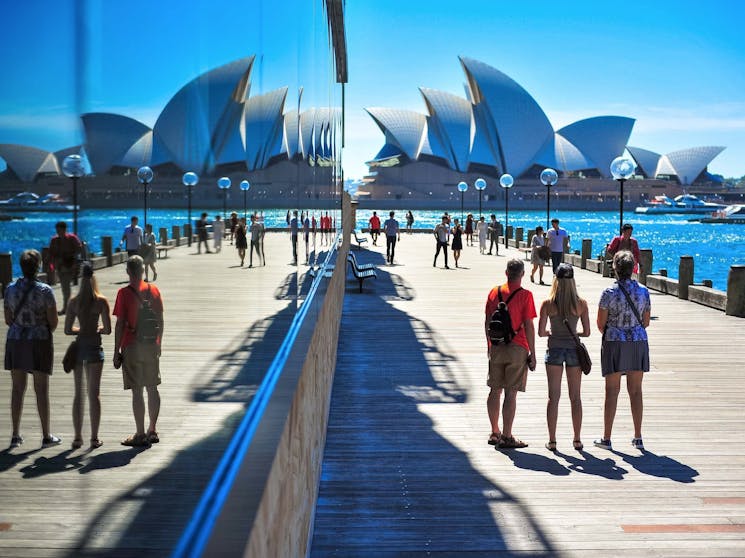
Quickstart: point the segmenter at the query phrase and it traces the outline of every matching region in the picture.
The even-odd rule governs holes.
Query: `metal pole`
[[[78,207],[77,184],[77,176],[72,176],[73,184],[73,231],[76,236],[78,235]]]
[[[505,189],[505,222],[504,239],[506,249],[509,245],[508,240],[508,226],[509,204],[509,194],[510,188]]]
[[[624,194],[624,185],[625,179],[619,179],[620,187],[620,209],[619,213],[620,217],[619,228],[619,235],[622,231],[623,221],[623,216]]]
[[[479,217],[483,216],[482,215],[482,190],[479,190]]]
[[[547,201],[546,208],[547,206],[546,215],[546,231],[548,231],[550,227],[550,186],[547,185]]]
[[[149,183],[148,182],[144,182],[144,215],[143,230],[146,226],[147,224],[147,205],[148,191],[148,187]]]
[[[191,228],[192,224],[191,218],[192,206],[192,186],[187,186],[188,192],[187,190],[188,208],[188,227],[189,225],[188,232],[189,230],[187,242],[188,246],[191,246],[192,240]]]
[[[464,193],[465,192],[461,191],[461,223],[463,223],[464,215]]]
[[[227,188],[224,188],[223,191],[223,219],[226,220],[226,214],[227,194]]]
[[[243,190],[244,192],[244,219],[247,219],[247,190]]]

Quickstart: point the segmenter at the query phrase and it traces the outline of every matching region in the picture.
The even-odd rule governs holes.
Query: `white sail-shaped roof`
[[[234,141],[237,120],[242,110],[241,106],[248,94],[250,74],[254,56],[232,62],[200,75],[179,90],[164,108],[154,127],[155,136],[160,140],[173,156],[173,163],[183,169],[189,169],[199,174],[211,171],[218,160],[218,154]],[[230,154],[234,148],[230,147],[225,152]]]
[[[123,157],[144,135],[151,132],[150,128],[137,120],[117,114],[109,113],[86,113],[81,116],[85,135],[86,152],[93,172],[99,175],[109,172],[113,166],[120,165]]]
[[[426,119],[425,115],[410,110],[379,107],[370,107],[365,109],[386,135],[387,139],[395,145],[412,160],[416,160],[420,154],[423,143]]]
[[[681,184],[686,185],[691,184],[706,168],[711,161],[725,149],[725,147],[719,146],[700,146],[667,153],[664,158],[670,163]],[[658,169],[658,174],[663,174],[659,168]]]
[[[575,171],[594,168],[594,164],[589,161],[578,148],[565,138],[557,133],[551,139],[544,147],[536,158],[535,163],[547,167],[553,168],[558,171],[564,172]]]
[[[54,153],[29,146],[13,144],[0,144],[0,155],[5,161],[7,165],[18,177],[22,182],[32,182],[38,173],[53,173],[60,174],[60,167]]]
[[[444,149],[442,153],[434,153],[447,161],[452,169],[466,172],[468,167],[471,144],[471,126],[472,122],[471,103],[467,100],[447,92],[426,88],[419,88],[430,114],[428,121],[428,134],[436,134]]]
[[[644,149],[627,145],[626,148],[636,163],[638,168],[640,168],[643,174],[650,178],[655,178],[658,166],[661,156],[660,154]]]
[[[623,154],[634,124],[635,120],[630,118],[617,116],[600,116],[580,120],[559,130],[558,134],[565,138],[578,148],[587,159],[593,163],[591,166],[597,169],[601,175],[607,178],[611,178],[610,164],[615,158]]]
[[[312,108],[302,112],[300,116],[300,139],[301,143],[300,150],[304,159],[308,159],[312,156],[313,150],[313,134],[315,119],[315,115],[316,109]]]
[[[299,141],[299,127],[298,110],[292,110],[287,112],[283,116],[283,131],[282,148],[286,153],[288,158],[291,159],[298,153]]]
[[[476,104],[485,105],[487,116],[493,122],[499,146],[499,160],[503,163],[499,167],[506,167],[502,171],[518,176],[531,166],[538,152],[550,138],[553,132],[550,122],[538,104],[522,87],[509,77],[496,69],[482,62],[469,58],[459,57],[466,74],[472,99]]]
[[[249,171],[265,167],[272,154],[271,151],[276,142],[277,138],[281,137],[284,120],[282,114],[288,89],[287,86],[264,94],[249,98],[245,105],[245,135],[246,139],[245,158],[247,167]]]

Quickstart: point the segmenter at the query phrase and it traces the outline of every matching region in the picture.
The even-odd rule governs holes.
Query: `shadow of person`
[[[696,481],[693,479],[699,475],[698,471],[668,456],[661,456],[647,450],[642,450],[641,454],[637,456],[625,454],[614,451],[613,453],[620,456],[624,461],[641,473],[652,476],[663,478],[667,478],[676,482],[685,483],[692,483]]]
[[[92,454],[87,452],[84,464],[77,470],[81,474],[86,474],[96,470],[110,469],[114,468],[123,467],[127,465],[146,448],[134,448],[134,451],[129,449],[113,450],[108,452]]]
[[[43,456],[38,457],[34,462],[20,469],[20,471],[25,479],[40,477],[49,474],[60,473],[80,468],[83,464],[82,463],[83,456],[77,456],[69,458],[70,454],[75,450],[68,449],[51,458]]]
[[[495,448],[497,452],[502,453],[511,460],[516,467],[524,469],[547,473],[556,476],[566,476],[570,474],[569,469],[562,465],[556,460],[540,454],[529,453],[512,449],[508,450],[503,450]]]
[[[0,472],[12,469],[19,463],[23,461],[42,448],[39,448],[20,453],[11,453],[9,448],[0,451]]]
[[[583,457],[582,459],[556,450],[555,455],[563,459],[569,464],[567,469],[580,473],[600,476],[612,480],[622,480],[624,476],[629,471],[618,465],[612,458],[600,459],[582,449],[581,451],[576,452]]]

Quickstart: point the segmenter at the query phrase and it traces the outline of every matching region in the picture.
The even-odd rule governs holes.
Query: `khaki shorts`
[[[159,366],[159,355],[160,347],[156,344],[146,344],[134,343],[124,348],[122,366],[124,389],[131,389],[134,387],[151,387],[159,385],[161,381]]]
[[[526,388],[528,370],[527,365],[528,351],[523,347],[515,343],[510,343],[506,345],[492,346],[490,350],[489,367],[489,371],[487,381],[487,385],[492,388],[512,389],[524,392]]]

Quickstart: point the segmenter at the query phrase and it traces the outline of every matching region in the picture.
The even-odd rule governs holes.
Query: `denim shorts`
[[[575,348],[549,348],[546,353],[544,362],[548,365],[553,365],[560,366],[565,365],[568,367],[579,367],[580,365],[576,350]]]

